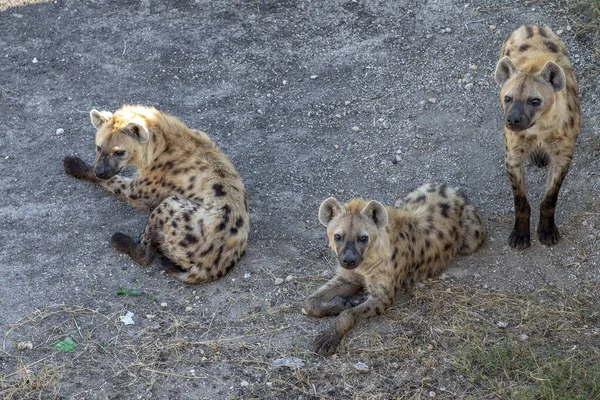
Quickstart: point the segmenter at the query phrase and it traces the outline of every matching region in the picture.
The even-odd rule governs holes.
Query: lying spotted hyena
[[[319,221],[326,226],[331,246],[337,255],[339,265],[337,275],[307,299],[305,308],[308,314],[314,317],[337,316],[330,328],[319,336],[314,343],[314,350],[323,356],[331,354],[346,333],[362,320],[381,314],[392,305],[396,294],[403,284],[418,281],[441,272],[456,254],[470,254],[479,248],[485,240],[486,229],[480,214],[464,195],[444,184],[425,184],[396,203],[395,208],[385,207],[376,201],[352,200],[342,206],[333,197],[324,201],[319,210]],[[367,296],[365,301],[356,306],[356,295],[364,291]]]
[[[509,238],[509,245],[522,250],[530,246],[530,209],[525,190],[524,161],[530,155],[533,162],[539,166],[550,165],[546,191],[540,205],[540,218],[537,231],[540,242],[547,245],[554,245],[560,237],[554,218],[558,195],[563,181],[570,167],[576,141],[579,134],[580,118],[577,82],[563,42],[548,27],[522,26],[510,34],[503,43],[495,74],[495,80],[501,88],[500,95],[505,114],[504,122],[505,164],[514,195],[515,221],[514,228]]]
[[[145,230],[138,243],[126,234],[115,233],[112,238],[113,248],[129,255],[142,266],[147,266],[157,251],[161,253],[168,271],[183,282],[194,283],[220,278],[234,267],[246,249],[249,227],[247,196],[241,178],[232,163],[204,132],[190,129],[176,118],[150,107],[138,106],[125,106],[113,113],[91,110],[91,119],[96,130],[96,162],[93,167],[76,157],[66,157],[63,162],[66,173],[77,178],[88,180],[105,188],[139,209],[151,210]],[[137,166],[137,175],[132,179],[117,175],[127,165]]]

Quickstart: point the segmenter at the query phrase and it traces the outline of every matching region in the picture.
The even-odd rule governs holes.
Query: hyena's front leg
[[[524,150],[520,148],[510,148],[507,146],[505,161],[505,165],[507,173],[512,189],[514,201],[515,217],[514,227],[509,237],[509,245],[520,250],[524,249],[530,246],[530,206],[526,196],[524,170]]]
[[[357,294],[362,287],[363,282],[362,277],[356,274],[344,274],[342,275],[337,275],[311,295],[306,301],[305,308],[308,315],[318,318],[328,316],[334,316],[339,314],[346,309],[354,307],[357,303],[353,296]]]
[[[560,237],[559,231],[555,224],[554,217],[558,196],[562,183],[570,168],[571,158],[569,157],[557,158],[551,160],[547,186],[545,194],[540,204],[540,218],[537,230],[539,241],[548,246],[556,244]]]
[[[365,302],[355,307],[344,310],[334,321],[330,327],[316,338],[313,345],[314,351],[323,356],[332,354],[346,333],[348,332],[361,321],[383,313],[393,302],[393,291],[384,288],[380,288],[374,292],[370,292],[369,296]]]
[[[117,175],[109,179],[99,179],[94,172],[94,167],[86,163],[78,157],[67,156],[63,160],[64,169],[67,174],[79,179],[87,180],[104,188],[126,201],[138,209],[147,210],[152,206],[151,199],[146,198],[139,195],[139,185],[137,181],[123,176]]]

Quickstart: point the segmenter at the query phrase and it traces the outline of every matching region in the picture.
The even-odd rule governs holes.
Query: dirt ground
[[[421,303],[411,288],[389,312],[356,328],[344,341],[337,356],[323,359],[309,352],[311,342],[331,321],[311,319],[302,313],[302,301],[331,275],[335,264],[316,214],[321,201],[332,195],[343,201],[359,195],[386,203],[426,181],[441,181],[461,188],[482,211],[490,234],[486,246],[473,256],[456,258],[443,279],[415,289],[425,297],[429,290],[526,295],[540,290],[597,295],[600,281],[600,98],[599,61],[588,38],[579,36],[563,2],[546,1],[384,0],[271,0],[85,1],[66,0],[16,6],[0,1],[0,271],[0,330],[4,336],[0,356],[0,374],[6,398],[116,399],[325,398],[469,398],[473,393],[464,377],[438,358],[433,365],[392,348],[424,349],[431,302]],[[217,282],[193,286],[181,284],[162,273],[158,261],[144,270],[109,247],[110,236],[118,230],[135,236],[143,230],[146,216],[99,188],[64,175],[61,159],[74,154],[92,163],[94,156],[94,130],[87,115],[92,108],[113,110],[126,103],[153,105],[208,133],[230,157],[242,175],[249,194],[252,226],[248,252],[233,272]],[[503,38],[518,25],[549,24],[565,41],[579,81],[582,111],[582,129],[571,169],[558,199],[557,222],[563,238],[555,247],[542,246],[533,235],[531,249],[516,251],[506,245],[513,218],[511,191],[503,167],[502,114],[493,73]],[[535,222],[547,172],[527,165],[528,192]],[[73,353],[54,351],[52,344],[68,335],[79,345]],[[276,367],[274,360],[298,356],[305,364],[298,368]],[[120,287],[140,290],[142,296],[117,296]],[[118,317],[132,311],[135,325],[124,325]],[[31,341],[34,349],[17,349],[17,343]],[[580,331],[598,329],[597,318]],[[21,379],[20,391],[11,382]],[[444,334],[434,333],[443,344]],[[358,361],[370,366],[362,371]]]

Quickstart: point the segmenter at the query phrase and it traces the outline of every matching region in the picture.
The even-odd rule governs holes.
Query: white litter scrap
[[[273,361],[273,365],[277,367],[299,368],[303,367],[304,365],[304,360],[301,359],[297,357],[285,357],[283,358],[276,359]]]
[[[134,325],[135,323],[132,318],[134,315],[135,314],[129,311],[123,316],[119,316],[121,323],[122,321],[124,325]]]

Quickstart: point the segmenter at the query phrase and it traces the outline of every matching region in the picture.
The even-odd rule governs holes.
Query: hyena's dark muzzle
[[[101,155],[98,159],[95,165],[94,170],[95,175],[99,178],[104,180],[109,179],[115,176],[120,170],[119,168],[114,166],[111,162],[111,158],[103,155]]]

